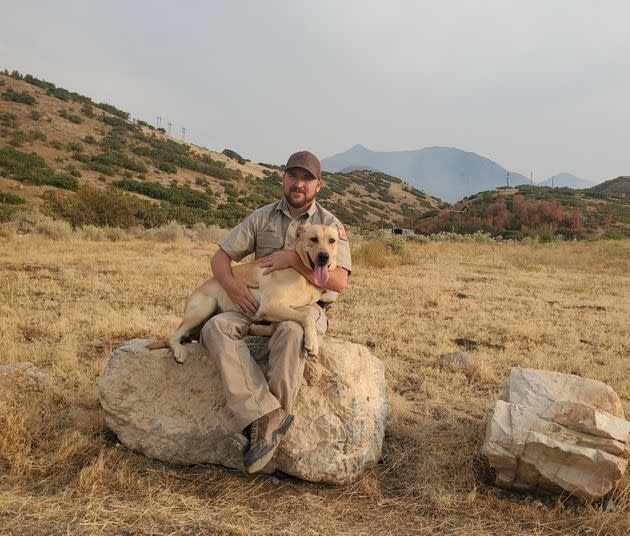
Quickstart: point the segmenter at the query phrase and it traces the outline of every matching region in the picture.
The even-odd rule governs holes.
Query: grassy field
[[[5,385],[0,393],[0,534],[154,534],[464,534],[468,535],[567,534],[608,534],[621,536],[630,533],[630,487],[628,477],[604,500],[588,505],[566,497],[549,499],[511,493],[492,487],[489,470],[479,453],[487,416],[504,377],[513,365],[543,368],[595,378],[611,385],[621,397],[627,415],[630,411],[630,241],[553,243],[447,242],[408,243],[402,255],[383,260],[369,257],[366,243],[354,243],[356,264],[348,290],[332,311],[330,335],[367,345],[385,364],[393,411],[384,443],[382,461],[353,485],[337,488],[302,482],[288,477],[249,476],[215,466],[178,467],[152,461],[120,447],[101,419],[95,381],[114,347],[133,337],[161,337],[177,326],[186,296],[209,274],[208,259],[216,246],[184,237],[168,243],[153,240],[91,241],[75,237],[56,240],[34,234],[20,235],[5,231],[0,238],[0,364],[29,360],[50,374],[48,390],[26,393]],[[438,366],[439,355],[463,346],[480,360],[467,374]]]

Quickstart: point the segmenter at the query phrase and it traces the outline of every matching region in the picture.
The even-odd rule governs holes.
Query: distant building
[[[393,227],[395,228],[387,229],[383,229],[384,232],[388,232],[392,234],[398,235],[402,235],[413,234],[413,230],[411,229],[404,228],[398,227]]]

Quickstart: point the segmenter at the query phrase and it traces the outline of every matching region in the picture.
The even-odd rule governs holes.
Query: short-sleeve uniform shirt
[[[286,199],[278,201],[257,209],[219,241],[218,245],[235,261],[239,261],[251,253],[255,253],[256,259],[264,257],[278,250],[291,247],[295,241],[299,225],[309,223],[337,226],[339,234],[339,241],[337,253],[337,265],[351,272],[351,260],[350,249],[345,229],[341,222],[331,213],[314,201],[307,212],[295,218],[290,215]],[[333,301],[337,293],[327,292],[326,301]]]

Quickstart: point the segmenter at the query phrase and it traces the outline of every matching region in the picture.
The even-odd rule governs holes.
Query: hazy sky
[[[157,114],[173,124],[173,133],[179,136],[184,125],[189,140],[218,151],[228,147],[255,161],[282,163],[292,151],[307,148],[324,158],[359,143],[373,150],[413,149],[435,145],[453,146],[489,157],[507,168],[541,180],[563,171],[598,181],[630,173],[630,1],[561,0],[431,1],[310,0],[258,1],[56,1],[0,0],[0,68],[16,69],[129,111],[132,115],[155,124]]]

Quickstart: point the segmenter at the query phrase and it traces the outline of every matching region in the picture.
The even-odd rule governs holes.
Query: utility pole
[[[552,181],[551,186],[553,190],[554,187],[554,183],[555,175],[552,176]]]
[[[182,132],[182,140],[185,141],[186,128],[184,127],[181,128]]]
[[[162,117],[159,114],[157,117],[157,122],[156,127],[158,130],[161,126]]]
[[[530,186],[533,185],[533,172],[530,171]]]
[[[171,136],[171,131],[172,125],[170,121],[168,123],[168,135]]]
[[[509,181],[510,173],[511,172],[507,171],[506,178],[506,184],[508,188],[510,186]]]

